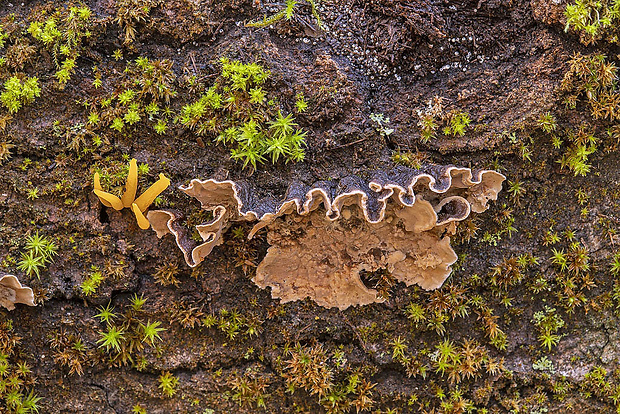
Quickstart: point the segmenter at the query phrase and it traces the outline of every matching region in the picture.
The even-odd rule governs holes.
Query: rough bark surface
[[[572,56],[598,53],[615,62],[618,47],[602,42],[585,48],[575,33],[564,32],[566,3],[551,0],[477,1],[324,0],[316,3],[324,28],[317,25],[310,2],[300,0],[292,15],[262,29],[243,25],[277,13],[285,3],[244,0],[99,0],[73,5],[92,10],[67,86],[58,85],[64,53],[34,38],[28,30],[32,21],[44,22],[58,10],[58,26],[69,10],[65,2],[21,1],[0,4],[1,32],[9,34],[1,54],[0,81],[37,76],[41,95],[12,113],[0,104],[0,278],[9,273],[34,290],[36,308],[18,304],[15,310],[0,309],[0,369],[0,412],[18,412],[9,390],[37,394],[40,413],[291,413],[296,412],[451,413],[472,412],[587,413],[615,412],[620,399],[619,267],[613,267],[617,244],[620,167],[613,121],[593,119],[582,96],[575,109],[566,108],[559,88]],[[429,292],[397,282],[386,269],[363,273],[364,285],[384,296],[385,301],[343,310],[323,308],[309,299],[282,304],[251,281],[268,247],[265,230],[246,240],[252,224],[236,224],[200,267],[188,268],[172,237],[140,230],[131,211],[105,208],[93,193],[93,174],[98,171],[107,190],[121,192],[129,158],[149,166],[139,170],[139,193],[165,174],[172,183],[157,203],[163,208],[190,208],[182,224],[189,229],[213,218],[177,188],[193,179],[250,180],[262,197],[282,198],[290,182],[314,183],[351,176],[368,177],[410,157],[431,164],[498,170],[508,178],[499,198],[487,212],[459,224],[452,245],[459,258],[443,288]],[[196,101],[221,75],[221,57],[261,65],[272,73],[262,87],[270,100],[307,132],[304,162],[261,163],[254,169],[230,158],[231,147],[216,143],[217,131],[201,134],[181,122],[182,107]],[[140,120],[133,124],[118,96],[128,89],[141,90],[135,60],[171,61],[168,83],[177,93],[159,101],[160,111],[150,117],[139,97]],[[569,133],[585,126],[598,138],[597,150],[589,155],[590,172],[581,177],[560,164]],[[36,233],[55,244],[57,256],[46,256],[38,275],[23,266]],[[429,142],[421,139],[421,116],[434,111],[438,127]],[[107,98],[125,122],[120,132],[106,125],[104,105]],[[443,131],[458,112],[472,119],[462,135]],[[104,341],[111,328],[123,330],[120,349]],[[545,132],[540,121],[547,111],[557,119],[555,132]],[[168,119],[165,133],[156,133],[153,126],[157,119]],[[303,113],[294,108],[300,92],[309,105]],[[163,329],[149,339],[147,329],[155,322]],[[107,322],[101,313],[108,306],[116,316]],[[441,110],[432,104],[435,97],[444,98]],[[99,127],[89,115],[95,111],[101,116]],[[32,373],[18,371],[24,361]],[[376,113],[390,121],[377,124]],[[565,142],[554,147],[554,134]]]

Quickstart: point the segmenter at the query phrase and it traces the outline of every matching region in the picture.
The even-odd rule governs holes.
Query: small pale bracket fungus
[[[341,308],[380,301],[375,290],[367,288],[360,279],[360,272],[387,269],[396,279],[409,285],[417,284],[426,289],[435,289],[441,286],[450,273],[457,256],[450,246],[450,236],[455,230],[455,223],[468,217],[472,211],[477,213],[486,210],[488,201],[496,199],[506,177],[494,171],[485,170],[472,172],[469,168],[429,166],[419,170],[398,167],[389,172],[379,172],[369,182],[355,176],[328,182],[319,182],[309,186],[299,183],[291,183],[283,200],[256,197],[248,183],[210,180],[192,180],[182,191],[200,201],[202,208],[213,212],[213,220],[196,227],[203,242],[197,245],[190,240],[185,229],[180,223],[183,214],[176,211],[156,210],[148,212],[149,221],[159,237],[172,233],[189,266],[197,266],[222,240],[222,234],[231,222],[247,221],[256,222],[249,235],[250,239],[261,228],[268,227],[267,240],[271,246],[262,262],[258,265],[254,282],[261,288],[272,287],[272,296],[286,302],[310,297],[320,305]]]
[[[116,210],[121,210],[129,207],[134,214],[138,224],[141,229],[149,229],[150,223],[144,215],[144,213],[157,196],[163,192],[170,184],[170,180],[163,175],[165,174],[159,174],[159,179],[145,191],[143,194],[136,198],[138,179],[138,171],[136,159],[131,159],[124,192],[121,198],[104,191],[101,186],[99,174],[95,172],[94,177],[94,192],[100,200],[104,206],[113,208]]]
[[[9,310],[14,310],[16,302],[17,303],[25,304],[29,306],[35,306],[33,292],[31,288],[23,286],[15,276],[11,275],[0,276],[0,305]]]

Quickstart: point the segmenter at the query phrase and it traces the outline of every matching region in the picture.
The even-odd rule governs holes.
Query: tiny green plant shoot
[[[532,321],[537,328],[539,332],[538,338],[541,345],[549,351],[555,346],[557,345],[562,337],[562,335],[556,333],[566,324],[557,312],[555,308],[545,306],[545,310],[534,313]]]
[[[144,57],[139,57],[132,61],[128,62],[123,73],[124,78],[121,82],[116,93],[102,96],[90,108],[85,127],[94,134],[107,134],[111,130],[118,134],[129,134],[138,130],[140,126],[149,125],[159,135],[165,135],[174,116],[173,111],[170,106],[171,100],[178,94],[175,88],[176,76],[173,70],[173,62],[168,59],[155,60]],[[93,86],[98,89],[103,85],[99,68],[96,66],[92,68],[94,77]]]
[[[90,296],[95,294],[102,283],[105,279],[105,277],[99,268],[99,267],[92,265],[90,271],[87,276],[81,284],[80,288],[82,292],[85,296]]]
[[[22,358],[24,354],[20,354],[26,345],[21,343],[21,337],[14,332],[11,320],[0,323],[0,409],[3,413],[12,414],[16,413],[25,414],[34,414],[39,413],[42,408],[40,402],[42,398],[37,396],[31,388],[35,382],[35,378],[29,365]]]
[[[53,258],[57,255],[58,247],[52,240],[40,235],[37,230],[34,235],[27,236],[25,245],[26,251],[21,253],[21,259],[18,263],[18,269],[23,271],[29,276],[35,276],[40,280],[40,271],[46,267],[49,263],[53,262]]]
[[[295,10],[301,1],[293,0],[286,0],[285,7],[274,14],[270,16],[265,15],[262,19],[253,20],[246,23],[246,27],[263,28],[275,24],[283,19],[290,21],[295,16]],[[306,0],[304,1],[310,5],[312,15],[314,16],[317,25],[320,29],[324,29],[322,22],[317,10],[315,0]]]
[[[99,331],[98,347],[109,357],[109,365],[114,366],[131,364],[140,371],[146,367],[146,360],[143,351],[146,347],[155,348],[158,341],[162,341],[160,334],[167,330],[161,326],[161,321],[152,321],[144,309],[144,305],[148,301],[144,297],[134,294],[128,305],[124,306],[122,313],[116,313],[114,307],[109,303],[104,307],[98,309],[99,313],[93,316],[101,323],[105,325],[105,329]]]
[[[425,161],[429,158],[425,153],[419,152],[405,151],[397,150],[392,153],[391,159],[394,163],[406,166],[410,168],[416,169],[420,169]]]
[[[553,133],[557,128],[557,122],[555,116],[549,112],[545,112],[547,113],[542,114],[538,120],[537,124],[541,129],[547,133]]]
[[[620,130],[616,124],[620,118],[620,114],[617,110],[617,103],[620,98],[620,93],[617,89],[617,68],[614,62],[609,60],[602,54],[583,55],[576,53],[569,62],[569,69],[565,74],[560,87],[560,91],[564,97],[564,102],[569,109],[575,109],[580,101],[584,101],[593,119],[603,122],[607,125],[606,134],[617,141],[620,137]],[[568,129],[564,141],[558,136],[552,136],[552,145],[557,149],[564,147],[565,151],[558,162],[562,168],[567,168],[576,175],[586,176],[591,170],[592,166],[589,162],[589,156],[596,152],[601,131],[584,123],[575,130]],[[538,124],[546,131],[550,129],[555,125],[554,120],[541,118]]]
[[[448,136],[463,136],[467,127],[470,125],[471,120],[468,114],[464,112],[459,111],[455,111],[447,114],[448,124],[443,130],[444,134]]]
[[[158,380],[159,384],[158,387],[165,396],[169,398],[173,397],[177,392],[177,388],[179,379],[172,374],[168,371],[165,371],[159,376]]]
[[[471,122],[470,116],[465,112],[458,110],[452,110],[448,112],[444,112],[444,97],[436,96],[429,100],[426,107],[416,110],[419,118],[418,125],[420,128],[420,139],[424,144],[437,137],[436,132],[442,125],[441,130],[445,136],[464,136],[467,129]]]

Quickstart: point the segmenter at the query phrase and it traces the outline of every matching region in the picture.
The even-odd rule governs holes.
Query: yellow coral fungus
[[[170,180],[162,174],[159,175],[159,179],[152,185],[141,195],[136,199],[137,187],[137,162],[135,158],[130,161],[129,173],[126,181],[125,190],[121,198],[104,191],[101,186],[99,174],[94,173],[94,192],[100,200],[105,206],[114,208],[116,210],[121,210],[124,208],[130,208],[134,214],[138,224],[141,229],[149,229],[150,223],[143,214],[156,197],[166,189],[170,184]]]

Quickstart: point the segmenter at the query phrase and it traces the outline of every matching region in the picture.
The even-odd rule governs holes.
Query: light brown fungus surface
[[[2,306],[9,310],[14,310],[16,302],[17,303],[25,304],[31,306],[35,306],[33,292],[31,288],[22,285],[16,277],[12,275],[4,275],[0,277],[0,306]]]
[[[448,276],[457,257],[450,245],[450,235],[454,233],[455,222],[467,218],[472,211],[481,212],[487,209],[487,200],[495,200],[505,177],[497,172],[485,170],[474,172],[466,168],[430,166],[422,170],[398,168],[388,173],[379,173],[367,183],[358,177],[348,177],[337,182],[319,182],[311,186],[295,183],[290,186],[285,197],[279,201],[270,198],[254,199],[252,189],[248,184],[229,181],[195,180],[180,190],[200,201],[202,208],[213,212],[213,221],[196,226],[203,243],[192,243],[180,222],[182,214],[176,211],[156,210],[149,212],[148,219],[159,237],[169,233],[173,234],[189,266],[196,266],[221,242],[223,233],[231,222],[256,221],[249,237],[266,226],[268,242],[271,246],[262,262],[258,266],[254,282],[261,288],[271,287],[273,297],[286,302],[309,297],[322,306],[344,308],[381,301],[375,290],[367,288],[360,279],[360,273],[386,269],[398,280],[408,285],[417,284],[426,289],[435,289],[441,286]]]

